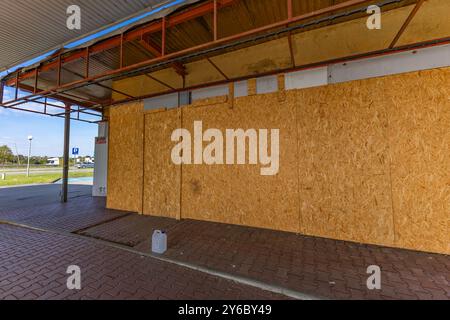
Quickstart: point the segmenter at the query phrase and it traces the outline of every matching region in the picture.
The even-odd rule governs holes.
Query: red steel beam
[[[164,23],[161,21],[151,23],[147,26],[133,30],[123,35],[123,39],[121,35],[112,37],[92,46],[90,50],[91,54],[95,54],[121,45],[121,41],[126,42],[142,38],[143,34],[153,33],[161,31]],[[206,15],[214,10],[214,3],[208,2],[171,17],[167,17],[166,28],[169,28],[194,19]],[[62,64],[83,58],[85,55],[84,48],[83,50],[79,50],[68,55],[62,59]],[[56,68],[59,63],[56,61],[52,61],[42,66],[40,71],[47,71]],[[218,0],[218,7],[224,7],[229,6],[240,0]],[[30,77],[31,72],[26,72],[21,75],[22,80]],[[9,82],[7,85],[12,86]]]
[[[94,106],[101,104],[101,101],[95,101],[88,99],[72,94],[65,92],[64,93],[60,93],[60,95],[71,97],[75,99],[75,101],[81,100],[82,101],[87,102],[93,105]]]
[[[153,55],[157,57],[161,56],[161,51],[155,46],[142,39],[142,40],[139,41],[139,43],[142,47]]]
[[[293,16],[293,4],[292,0],[287,0],[287,7],[288,19],[291,19]]]
[[[13,106],[8,107],[4,107],[4,108],[13,110],[22,111],[38,114],[51,116],[54,117],[58,117],[61,115],[59,114],[52,114],[47,112],[47,106],[49,106],[60,109],[65,109],[65,107],[60,106],[49,103],[48,103],[46,99],[45,102],[37,101],[30,101],[30,103],[34,103],[44,105],[44,112],[40,111],[31,109],[20,108]],[[94,116],[101,117],[101,115],[88,112],[86,112],[83,110],[77,110],[71,109],[71,113],[76,112]],[[80,119],[72,118],[72,120],[77,120],[91,123],[95,123],[92,121],[84,120]]]
[[[15,100],[19,99],[18,98],[19,88],[19,80],[20,72],[17,72],[15,80]]]
[[[62,58],[60,54],[58,57],[57,77],[57,85],[58,87],[61,85],[61,81],[62,65]]]
[[[86,105],[84,102],[76,101],[75,101],[71,99],[62,97],[56,94],[53,94],[55,95],[51,95],[57,100],[60,100],[61,102],[74,104],[83,106],[84,107],[91,107],[90,105]],[[32,92],[34,88],[30,86],[24,84],[20,84],[19,87],[21,89],[28,92]],[[44,90],[37,89],[37,94],[44,92]],[[31,97],[25,97],[22,99],[26,100],[30,98]],[[33,102],[35,101],[30,101]]]
[[[89,73],[90,63],[89,65],[90,57],[90,48],[88,47],[86,48],[85,57],[85,78],[89,78]]]
[[[147,99],[168,94],[180,92],[188,90],[193,90],[212,87],[220,85],[252,79],[256,77],[260,77],[306,70],[318,68],[335,64],[353,61],[357,61],[362,59],[373,58],[398,53],[416,50],[418,48],[427,48],[442,45],[450,44],[450,38],[434,39],[436,40],[442,40],[442,42],[436,43],[420,42],[413,45],[409,45],[390,49],[384,49],[361,54],[347,56],[345,57],[299,66],[265,72],[257,75],[253,74],[230,79],[228,80],[223,80],[187,87],[185,85],[181,88],[145,95],[132,99],[115,100],[109,104],[101,106],[104,108],[112,105],[135,101],[138,100]]]
[[[153,55],[157,57],[162,57],[162,49],[157,46],[156,44],[150,43],[144,40],[140,40],[139,43],[141,46]],[[180,76],[187,75],[185,66],[181,63],[173,63],[172,67]]]
[[[408,16],[406,20],[403,24],[393,40],[390,45],[389,48],[394,48],[400,38],[408,26],[411,21],[415,16],[425,1],[423,0],[418,0],[418,1],[415,6],[411,12]]]
[[[35,71],[35,75],[34,84],[33,91],[31,91],[35,94],[37,93],[38,87],[38,80],[39,72],[39,68],[36,68]]]
[[[214,41],[217,41],[218,39],[218,4],[217,0],[213,0],[214,7],[213,8],[213,35]]]
[[[120,68],[123,68],[124,64],[124,34],[122,33],[120,37]]]
[[[202,44],[173,53],[167,54],[163,57],[159,57],[124,67],[121,69],[112,70],[83,80],[75,81],[46,91],[50,93],[56,90],[62,90],[67,89],[73,86],[82,85],[88,82],[98,81],[100,78],[117,75],[123,72],[132,71],[139,68],[148,66],[152,64],[169,60],[173,58],[177,58],[189,53],[208,48],[218,44],[222,44],[267,31],[285,26],[285,25],[297,22],[346,8],[365,3],[371,0],[350,0],[345,2],[308,13],[268,25],[230,36],[213,41]],[[237,1],[235,0],[221,0],[224,1]]]
[[[162,20],[162,34],[161,51],[161,56],[165,56],[166,50],[166,37],[167,21],[166,17],[163,17]]]
[[[4,96],[4,87],[5,85],[3,81],[1,81],[0,84],[0,104],[3,104]]]

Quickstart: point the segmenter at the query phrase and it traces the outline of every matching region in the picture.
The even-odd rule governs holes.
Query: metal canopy
[[[44,103],[44,111],[47,105],[46,98],[56,99],[71,105],[82,106],[81,112],[92,110],[103,112],[108,106],[151,96],[244,79],[267,74],[314,66],[321,64],[383,54],[449,42],[448,22],[443,22],[437,33],[428,33],[428,27],[421,25],[418,36],[404,45],[399,41],[420,9],[428,3],[423,0],[325,0],[321,1],[273,0],[187,0],[180,6],[151,16],[146,22],[118,30],[115,34],[70,50],[60,51],[33,66],[18,71],[2,79],[2,86],[15,88],[15,96],[6,100],[0,93],[0,107],[28,111],[17,107],[31,102]],[[334,49],[327,46],[318,51],[312,51],[315,46],[306,47],[299,36],[333,25],[337,28],[343,28],[359,17],[363,20],[352,30],[357,32],[366,26],[367,8],[369,4],[376,4],[386,12],[392,11],[390,22],[397,21],[391,31],[378,40],[377,46],[364,47],[365,41],[346,44],[352,49],[343,56],[337,51],[336,56],[312,62],[303,62],[294,56],[304,53],[314,52],[319,56]],[[246,74],[224,72],[224,55],[238,53],[262,43],[268,43],[279,38],[286,45],[281,53],[289,59],[287,64],[275,64],[270,70],[249,68]],[[138,76],[151,79],[124,89],[118,85],[121,79]],[[442,0],[430,0],[427,14],[436,12],[441,15],[446,11],[438,8],[448,5]],[[259,57],[268,60],[277,48],[266,48],[252,54],[249,60]],[[222,79],[212,81],[208,76],[219,71]],[[205,74],[206,78],[193,84],[188,80]],[[352,31],[340,32],[343,39],[351,38]],[[150,90],[144,94],[135,90],[145,86]],[[239,66],[242,59],[236,55],[233,63]],[[79,109],[71,109],[69,113],[80,113]],[[363,45],[360,51],[355,50],[356,45]],[[221,68],[216,62],[222,56]],[[205,63],[212,65],[203,70]],[[62,117],[61,113],[49,115]],[[164,88],[152,91],[154,87]]]
[[[150,10],[157,5],[168,1],[166,0],[135,0],[131,1],[117,0],[110,1],[98,0],[42,0],[38,1],[22,0],[2,0],[0,14],[0,44],[0,72],[52,50],[58,49],[69,43],[107,27],[111,25],[140,13]],[[70,5],[79,5],[82,11],[82,30],[68,30],[66,23],[67,16],[66,11]]]

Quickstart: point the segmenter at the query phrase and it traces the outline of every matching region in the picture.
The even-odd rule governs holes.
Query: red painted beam
[[[421,7],[424,3],[426,1],[422,0],[418,0],[415,6],[400,29],[391,43],[389,47],[390,49],[394,48],[400,38],[403,34],[406,29]]]
[[[144,40],[140,40],[139,43],[143,48],[156,57],[162,56],[161,55],[161,50],[154,45],[153,45],[149,43]]]
[[[78,101],[63,97],[59,95],[55,94],[53,96],[55,100],[60,100],[61,102],[73,104],[85,107],[87,108],[92,107],[93,104],[94,106],[94,102],[89,102],[89,104],[87,104],[84,102]],[[19,84],[19,88],[22,90],[29,92],[33,92],[35,88],[24,84]],[[43,90],[39,89],[37,89],[37,93],[41,92],[45,92]],[[84,99],[82,98],[80,97],[80,99]]]
[[[171,17],[167,17],[166,22],[166,29],[205,15],[214,11],[214,2],[207,2],[190,9]],[[141,28],[136,29],[124,34],[123,39],[124,42],[139,39],[145,34],[162,31],[163,25],[162,20],[155,22],[153,22]],[[90,54],[92,55],[121,45],[121,35],[118,35],[105,40],[90,47]],[[62,64],[83,58],[85,57],[86,53],[85,49],[81,49],[73,53],[69,53],[64,57],[62,57]],[[58,59],[42,66],[40,70],[42,72],[48,71],[57,68],[58,64]],[[218,0],[218,7],[227,7],[240,0]],[[20,81],[31,77],[34,73],[32,70],[24,73],[20,77]],[[8,86],[13,86],[15,80],[6,81]]]
[[[172,53],[168,54],[164,57],[160,57],[137,63],[136,64],[119,69],[112,70],[89,78],[62,85],[62,86],[40,93],[41,95],[46,94],[51,94],[56,90],[67,89],[74,86],[81,85],[92,82],[104,77],[116,75],[155,63],[180,57],[191,52],[208,48],[220,44],[229,42],[253,35],[273,29],[282,27],[288,24],[311,18],[342,9],[360,4],[363,4],[371,0],[348,0],[348,1],[301,15],[288,19],[250,30],[237,34],[199,45]],[[27,99],[34,95],[26,97]]]
[[[150,43],[144,40],[140,40],[139,43],[141,46],[153,55],[157,57],[161,57],[163,56],[162,49],[157,45],[153,43]],[[183,76],[187,75],[186,69],[184,65],[181,63],[177,62],[172,64],[173,69],[181,76]]]

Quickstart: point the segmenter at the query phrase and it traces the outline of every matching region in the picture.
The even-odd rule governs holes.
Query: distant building
[[[84,160],[84,163],[94,163],[94,157],[86,156]]]
[[[77,157],[76,158],[76,162],[77,164],[84,163],[94,163],[94,157],[88,156],[85,157],[79,156]]]
[[[53,158],[49,158],[47,161],[47,164],[45,165],[50,166],[60,166],[60,159],[57,157]]]

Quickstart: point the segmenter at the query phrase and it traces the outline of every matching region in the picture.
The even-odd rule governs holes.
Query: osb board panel
[[[406,45],[408,44],[447,37],[450,35],[450,20],[449,16],[450,12],[450,1],[446,0],[426,0],[420,9],[412,20],[399,40],[398,45]]]
[[[110,109],[109,130],[109,136],[108,187],[107,208],[136,212],[142,212],[142,204],[143,140],[143,115],[142,117],[143,106],[142,101],[130,104],[118,106]]]
[[[450,99],[450,68],[446,68],[395,76],[385,79],[386,100],[390,104],[389,113],[389,131],[392,167],[392,177],[396,239],[397,246],[406,248],[444,253],[450,254]]]
[[[174,165],[171,159],[171,150],[173,146],[171,140],[171,136],[173,131],[181,127],[181,113],[180,109],[170,109],[172,110],[150,113],[145,115],[144,180],[144,197],[143,212],[145,215],[169,217],[170,218],[178,218],[180,214],[181,170],[181,166]]]
[[[278,175],[272,176],[261,176],[261,165],[184,165],[182,177],[182,217],[187,218],[253,226],[258,227],[297,232],[299,228],[299,218],[298,187],[296,157],[297,153],[295,108],[292,103],[279,102],[277,93],[271,95],[237,98],[234,103],[234,107],[230,109],[228,103],[211,106],[191,107],[183,108],[183,127],[189,129],[192,133],[194,121],[202,121],[204,130],[211,128],[217,128],[223,132],[227,129],[280,129],[280,169]]]
[[[187,73],[186,80],[186,86],[188,87],[203,84],[224,80],[225,80],[224,76],[209,62],[206,60],[201,60],[199,61],[193,62],[185,65]]]
[[[120,91],[129,95],[137,97],[157,93],[161,93],[170,90],[170,87],[165,86],[158,82],[145,75],[142,75],[134,77],[120,80],[113,82],[113,89]],[[128,98],[128,97],[119,93],[113,91],[112,96],[113,100],[119,100]]]
[[[292,67],[289,45],[287,38],[283,38],[265,43],[231,52],[211,58],[211,59],[228,77],[233,78],[252,75]]]
[[[295,59],[297,65],[302,65],[314,63],[377,50],[386,49],[390,44],[413,8],[411,6],[401,8],[389,11],[382,14],[382,30],[369,30],[366,25],[367,18],[357,19],[339,24],[302,33],[297,34],[292,37],[293,41],[293,48]]]
[[[299,151],[298,155],[301,217],[302,232],[308,235],[384,245],[394,245],[394,230],[388,156],[387,118],[386,107],[383,101],[382,89],[378,84],[378,79],[366,80],[294,91],[297,95],[298,139]]]

